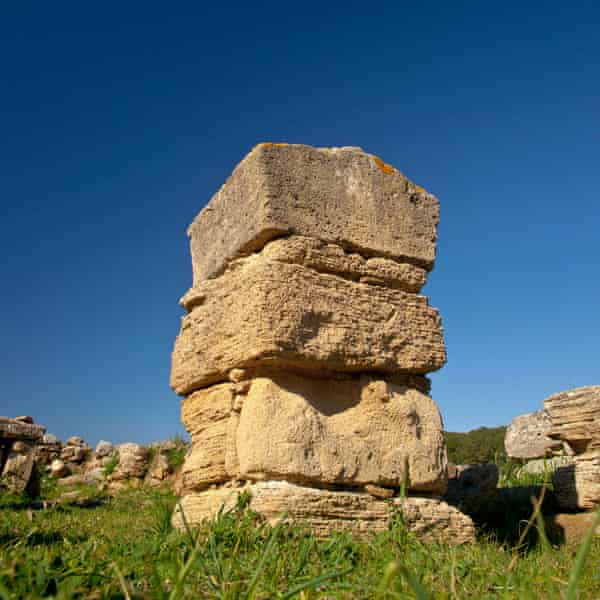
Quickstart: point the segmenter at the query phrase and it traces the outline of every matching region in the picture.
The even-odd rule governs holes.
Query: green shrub
[[[506,457],[504,446],[504,438],[506,431],[506,427],[500,426],[492,428],[482,427],[465,433],[457,432],[445,432],[445,438],[448,451],[448,460],[456,464],[504,463]]]
[[[116,453],[115,454],[110,460],[104,467],[104,473],[106,477],[109,477],[114,471],[118,465],[119,463],[119,455],[120,454]]]
[[[174,471],[184,463],[185,457],[187,451],[187,447],[179,447],[174,449],[166,451],[165,453],[170,470]]]

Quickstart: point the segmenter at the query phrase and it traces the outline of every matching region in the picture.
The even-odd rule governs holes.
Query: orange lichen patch
[[[284,147],[290,145],[286,143],[279,143],[265,142],[260,144],[259,145],[259,146],[268,147]]]
[[[378,168],[383,172],[387,174],[399,173],[397,169],[390,165],[382,161],[379,157],[375,155],[371,155],[372,160],[373,160]]]
[[[422,187],[417,184],[413,184],[416,192],[421,193],[426,193],[426,190]]]

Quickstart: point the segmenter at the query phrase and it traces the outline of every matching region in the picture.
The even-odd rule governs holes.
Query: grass
[[[96,508],[57,506],[44,510],[30,510],[26,498],[0,502],[0,599],[27,598],[217,598],[221,599],[312,598],[564,598],[597,599],[600,595],[600,541],[590,539],[577,556],[575,547],[553,547],[545,541],[532,546],[511,546],[488,535],[462,547],[420,543],[405,528],[401,518],[393,519],[387,532],[358,539],[341,532],[326,540],[318,540],[300,527],[281,524],[271,528],[242,506],[197,529],[182,533],[172,530],[169,519],[176,500],[169,491],[145,488],[123,491]]]
[[[112,474],[119,464],[120,460],[119,454],[115,453],[106,464],[104,467],[104,474],[107,478]]]
[[[499,470],[499,474],[498,487],[517,487],[544,486],[551,490],[553,489],[552,482],[552,478],[555,468],[551,467],[550,463],[544,465],[544,470],[539,473],[529,473],[523,470],[523,468],[527,461],[512,459],[499,460],[495,460]]]
[[[176,470],[184,463],[187,450],[187,447],[183,446],[178,447],[165,452],[168,464],[172,472]]]

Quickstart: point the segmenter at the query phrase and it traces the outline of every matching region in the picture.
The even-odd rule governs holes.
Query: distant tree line
[[[445,436],[448,452],[448,461],[458,464],[470,464],[494,462],[504,462],[506,458],[504,447],[504,438],[506,430],[506,426],[500,426],[491,428],[485,427],[481,427],[471,431],[463,433],[459,432],[445,432]]]

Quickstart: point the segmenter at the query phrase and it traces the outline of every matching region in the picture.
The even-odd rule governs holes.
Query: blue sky
[[[354,145],[377,154],[439,197],[442,210],[436,267],[425,290],[444,319],[449,363],[432,377],[433,391],[449,431],[504,424],[517,414],[538,409],[548,394],[579,385],[599,384],[600,283],[599,279],[600,11],[594,3],[374,2],[337,3],[79,3],[3,3],[0,13],[0,229],[2,292],[0,296],[0,415],[30,414],[61,437],[77,434],[89,439],[149,441],[179,433],[179,401],[168,385],[171,351],[182,311],[176,302],[192,282],[186,227],[241,159],[259,141],[281,141],[321,146]]]

